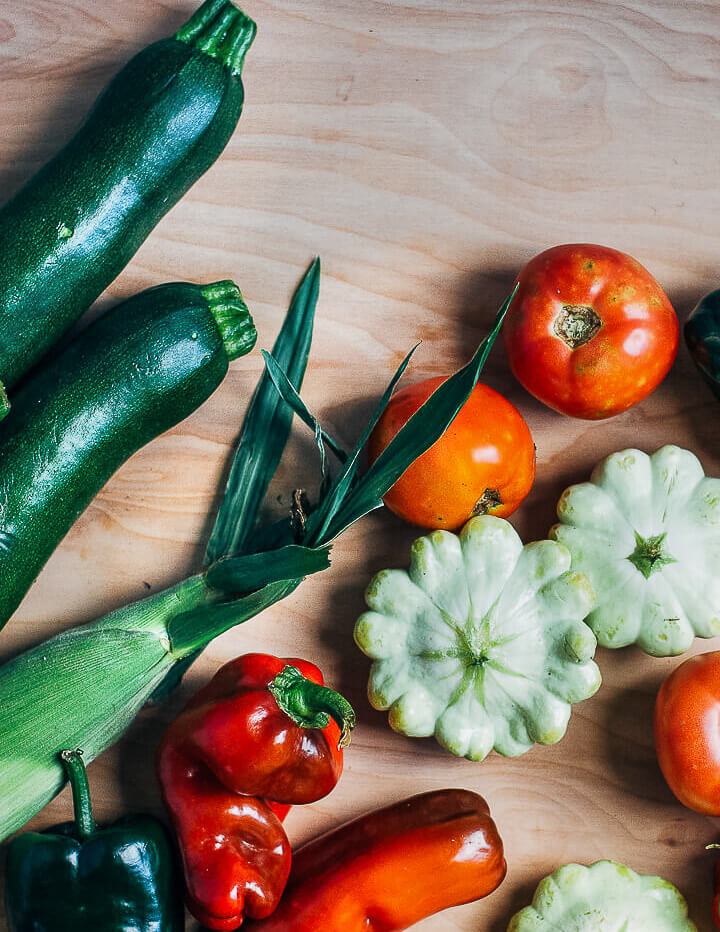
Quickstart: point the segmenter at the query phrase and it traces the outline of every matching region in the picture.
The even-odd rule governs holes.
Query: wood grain
[[[578,241],[602,242],[637,256],[664,284],[682,319],[701,295],[718,285],[720,238],[716,166],[720,137],[720,22],[714,2],[662,0],[493,0],[248,0],[260,32],[246,63],[246,112],[222,159],[166,218],[99,304],[100,308],[161,280],[236,278],[255,314],[262,346],[270,346],[295,283],[312,255],[322,255],[323,277],[316,338],[304,393],[307,404],[349,443],[404,352],[419,338],[424,340],[409,378],[449,372],[467,359],[522,263],[550,244]],[[212,644],[169,706],[143,712],[124,740],[90,767],[99,818],[143,808],[159,811],[152,759],[160,733],[186,696],[227,659],[253,648],[313,659],[356,705],[360,720],[343,779],[330,798],[290,814],[288,830],[296,843],[365,810],[432,787],[465,786],[487,795],[505,840],[510,868],[507,880],[492,898],[428,919],[422,932],[504,931],[510,914],[528,901],[538,880],[561,863],[611,857],[675,881],[687,896],[701,932],[709,932],[710,863],[702,846],[716,838],[717,824],[680,807],[666,788],[655,763],[650,723],[655,692],[677,660],[653,660],[634,650],[598,653],[605,684],[594,698],[577,707],[565,740],[512,761],[493,756],[480,766],[451,758],[433,742],[397,737],[363,696],[368,664],[352,645],[351,632],[369,576],[384,565],[404,566],[414,531],[379,513],[344,536],[330,572],[306,582],[291,598]],[[3,658],[52,633],[176,580],[197,564],[224,468],[262,360],[255,354],[235,364],[225,383],[198,413],[135,456],[109,483],[57,551],[0,641]],[[0,0],[0,190],[7,196],[66,140],[109,76],[141,46],[175,30],[193,7],[187,0],[22,0]],[[486,369],[486,380],[516,403],[532,428],[538,450],[537,485],[512,521],[526,540],[545,535],[564,485],[584,479],[600,456],[633,444],[650,452],[668,441],[695,449],[709,472],[720,475],[720,409],[695,374],[684,348],[665,383],[638,408],[603,424],[566,420],[537,404],[511,379],[499,345]],[[283,496],[314,468],[311,439],[299,430],[273,492]],[[31,823],[41,828],[69,816],[65,792]]]

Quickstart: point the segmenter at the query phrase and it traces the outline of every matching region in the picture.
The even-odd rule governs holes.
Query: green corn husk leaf
[[[296,537],[289,514],[271,523],[258,528],[252,539],[252,548],[248,547],[248,555],[260,554],[279,549],[293,543]]]
[[[343,466],[333,482],[327,488],[320,504],[308,520],[305,538],[309,545],[321,538],[349,491],[356,477],[359,465],[359,457],[390,399],[396,385],[404,373],[414,353],[420,344],[416,344],[409,352],[393,376],[357,443],[349,455],[342,451],[342,460]],[[263,351],[266,366],[278,392],[283,399],[315,433],[324,463],[324,452],[321,438],[329,439],[329,435],[324,431],[319,422],[307,409],[286,375],[271,355]]]
[[[167,626],[174,648],[179,655],[186,656],[204,648],[212,640],[286,597],[300,585],[302,578],[297,578],[273,582],[257,591],[233,600],[210,606],[204,605],[176,617]]]
[[[1,778],[0,840],[22,827],[64,787],[65,775],[58,753],[65,748],[82,747],[85,761],[90,761],[116,741],[172,667],[173,659],[157,636],[134,631],[127,633],[120,630],[100,631],[92,626],[74,629],[47,642],[40,648],[26,652],[3,668],[0,684],[0,703],[5,721],[13,723],[10,730],[0,725]],[[120,670],[120,676],[113,676],[113,667]]]
[[[291,428],[293,412],[280,402],[268,374],[264,373],[257,386],[247,410],[224,495],[206,550],[204,565],[211,565],[226,556],[274,549],[293,539],[288,520],[278,523],[277,534],[253,533],[259,509],[283,453]],[[295,292],[273,350],[284,362],[299,385],[303,382],[311,345],[315,312],[319,291],[320,259],[316,258],[309,266]],[[151,702],[163,702],[179,685],[186,672],[199,654],[199,650],[175,666],[152,693]]]
[[[308,409],[286,374],[272,355],[263,350],[261,352],[268,372],[277,392],[283,400],[304,423],[314,431],[321,458],[321,472],[324,478],[326,474],[326,445],[342,464],[347,460],[348,455],[342,448],[322,427],[317,419]]]
[[[332,520],[314,542],[319,544],[329,542],[366,514],[382,505],[382,499],[411,464],[432,446],[446,431],[468,398],[477,383],[483,367],[501,327],[508,309],[517,290],[517,285],[497,313],[492,330],[480,345],[469,362],[439,386],[427,400],[409,419],[358,483],[349,493],[336,512]]]
[[[297,545],[289,545],[269,552],[221,558],[209,568],[206,574],[206,581],[210,587],[226,592],[252,592],[270,583],[295,578],[302,578],[326,569],[330,566],[330,545],[316,549]]]
[[[387,405],[398,382],[404,373],[419,345],[417,344],[408,353],[392,378],[358,441],[328,491],[319,508],[311,516],[308,522],[307,539],[309,543],[315,543],[322,539],[327,530],[349,492],[357,474],[360,455]]]
[[[222,589],[206,584],[213,567],[163,592],[114,612],[97,621],[58,635],[0,666],[0,841],[21,827],[59,791],[65,779],[58,755],[63,748],[80,747],[89,762],[118,739],[153,692],[211,640],[289,595],[303,581],[301,576],[278,580],[278,573],[308,571],[327,559],[327,539],[314,548],[286,546],[286,530],[272,525],[266,539],[276,539],[286,553],[264,554],[266,573],[261,572],[263,554],[249,561],[237,553],[236,574],[222,577]],[[402,429],[410,427],[408,453],[389,444],[389,462],[381,459],[347,495],[326,537],[377,497],[388,490],[398,469],[408,467],[410,454],[427,448],[443,422],[450,422],[471,391],[500,321],[471,364],[445,383]],[[222,506],[224,528],[218,552],[223,556],[233,518],[256,517],[256,510],[231,480],[228,496],[233,504]],[[297,371],[305,368],[303,357],[312,334],[312,311],[296,330],[293,345],[287,344]],[[265,472],[259,468],[248,473],[256,495]],[[251,572],[258,590],[247,594],[226,587],[247,585]],[[242,460],[249,454],[241,439],[239,454]],[[245,543],[247,534],[237,536]]]
[[[293,412],[279,397],[270,377],[266,370],[262,376],[248,408],[225,492],[206,551],[206,564],[211,564],[223,556],[245,552],[254,529],[259,509],[282,456],[291,428]],[[301,387],[311,347],[314,317],[319,291],[320,261],[317,257],[306,272],[294,295],[283,325],[273,348],[273,354],[282,366],[293,385]]]

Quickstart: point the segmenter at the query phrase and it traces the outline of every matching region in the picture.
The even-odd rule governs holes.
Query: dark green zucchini
[[[158,222],[220,155],[240,118],[244,95],[240,74],[243,58],[255,35],[256,25],[227,0],[208,0],[174,37],[155,43],[139,53],[114,77],[73,139],[0,210],[0,418],[9,408],[7,392],[120,273]]]
[[[112,309],[79,334],[76,339],[25,382],[15,395],[12,413],[0,425],[0,627],[7,621],[66,532],[114,472],[136,450],[190,414],[215,390],[227,372],[229,360],[248,352],[255,343],[255,328],[237,287],[230,281],[204,286],[176,282],[151,288]]]

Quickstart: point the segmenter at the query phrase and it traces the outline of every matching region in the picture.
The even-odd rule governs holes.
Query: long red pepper
[[[344,749],[355,720],[353,710],[343,697],[324,686],[321,671],[303,660],[285,660],[263,654],[247,654],[225,665],[202,691],[198,692],[168,729],[158,751],[158,771],[163,797],[178,836],[184,864],[189,910],[209,929],[227,932],[238,927],[246,916],[260,919],[270,914],[280,900],[290,868],[290,847],[280,821],[289,806],[316,801],[332,791],[342,771]]]
[[[293,854],[293,862],[287,888],[278,908],[265,921],[248,923],[247,932],[390,932],[399,932],[440,910],[484,897],[497,888],[507,872],[502,842],[485,801],[473,792],[453,789],[426,793],[369,814],[316,839]]]

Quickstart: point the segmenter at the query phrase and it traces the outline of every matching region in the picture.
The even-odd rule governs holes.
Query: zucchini
[[[81,332],[71,344],[28,379],[15,395],[12,414],[0,424],[0,628],[7,621],[62,538],[115,470],[139,448],[190,414],[209,397],[225,376],[229,361],[249,351],[255,343],[255,328],[237,286],[227,281],[204,286],[175,282],[146,290],[112,309]]]
[[[8,391],[121,272],[158,222],[220,155],[240,118],[244,96],[240,73],[244,56],[256,33],[255,23],[226,0],[208,0],[179,32],[142,50],[112,80],[75,136],[0,211],[0,410],[0,419],[9,410]]]

